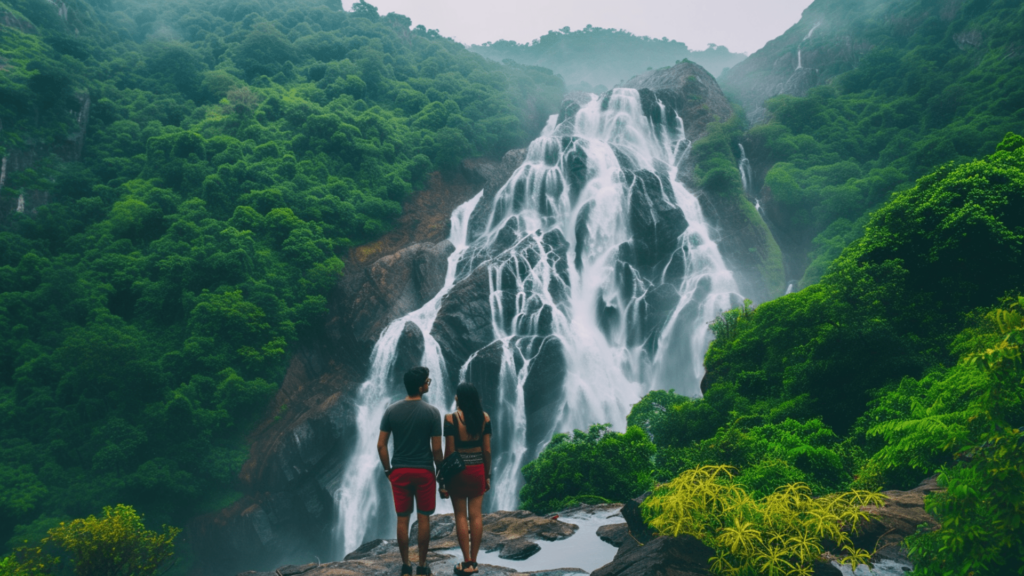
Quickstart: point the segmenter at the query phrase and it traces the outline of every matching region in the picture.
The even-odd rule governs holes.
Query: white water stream
[[[374,537],[394,538],[390,490],[380,470],[375,447],[379,420],[386,406],[405,394],[390,380],[398,339],[407,321],[419,326],[425,338],[424,364],[435,382],[429,402],[450,409],[453,390],[477,354],[473,353],[462,366],[446,366],[441,346],[430,334],[446,294],[482,266],[488,272],[493,346],[500,347],[501,363],[496,383],[477,382],[486,403],[492,394],[494,485],[484,503],[488,510],[517,508],[522,466],[542,449],[553,433],[587,428],[594,423],[608,423],[623,431],[629,408],[651,389],[671,389],[697,397],[703,372],[702,359],[712,336],[706,325],[720,313],[742,302],[735,280],[723,261],[696,197],[679,182],[678,170],[689,148],[681,118],[657,102],[645,109],[637,90],[618,89],[580,104],[579,110],[559,123],[554,116],[529,148],[525,162],[492,198],[479,195],[453,212],[450,240],[456,249],[450,257],[445,287],[421,309],[389,324],[374,348],[370,376],[359,391],[355,446],[339,481],[337,536],[341,555]]]

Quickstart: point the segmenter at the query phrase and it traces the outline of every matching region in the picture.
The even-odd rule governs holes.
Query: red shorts
[[[448,483],[446,487],[450,495],[459,498],[469,498],[481,496],[486,492],[486,474],[483,464],[468,465],[464,470],[452,478]]]
[[[417,512],[424,515],[429,515],[434,512],[436,504],[436,483],[434,474],[431,470],[412,468],[397,468],[392,470],[389,479],[392,487],[396,511],[398,516],[410,516],[413,509],[413,500],[415,496]]]

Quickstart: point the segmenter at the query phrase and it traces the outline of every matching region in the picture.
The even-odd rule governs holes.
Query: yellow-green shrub
[[[854,491],[812,499],[810,487],[801,483],[787,484],[764,498],[756,499],[734,480],[735,469],[728,466],[707,466],[686,471],[670,482],[659,487],[643,504],[644,520],[660,534],[690,534],[717,551],[710,564],[716,573],[731,575],[763,574],[771,576],[809,575],[813,572],[812,564],[825,550],[823,541],[829,541],[846,554],[840,561],[855,566],[867,561],[870,552],[855,547],[849,535],[868,515],[860,509],[864,505],[881,505],[885,498],[876,492]]]

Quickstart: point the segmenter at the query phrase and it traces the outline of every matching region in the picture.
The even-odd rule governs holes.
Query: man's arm
[[[431,440],[433,456],[435,464],[435,469],[439,469],[443,459],[442,451],[441,436],[432,436]]]
[[[386,475],[391,472],[388,448],[388,441],[391,433],[387,431],[380,431],[377,444],[377,449],[379,457],[384,469]]]

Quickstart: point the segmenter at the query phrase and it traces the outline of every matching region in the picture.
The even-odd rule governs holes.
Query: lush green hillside
[[[681,60],[688,59],[700,65],[716,76],[723,70],[743,60],[745,55],[730,52],[726,47],[712,45],[701,51],[692,51],[684,43],[673,40],[639,37],[622,30],[589,27],[572,32],[568,27],[553,31],[530,43],[521,44],[506,40],[471,46],[470,50],[497,61],[513,60],[522,64],[542,66],[550,69],[563,77],[569,89],[602,92],[644,71],[672,65]]]
[[[802,286],[816,283],[844,247],[861,234],[868,213],[886,202],[893,191],[911,187],[915,180],[947,161],[961,162],[991,153],[1007,131],[1024,132],[1024,52],[1019,40],[1024,32],[1024,6],[1012,0],[929,3],[907,0],[880,2],[848,2],[817,0],[784,38],[793,37],[791,44],[777,45],[782,38],[765,47],[776,71],[787,56],[795,66],[797,48],[802,50],[805,70],[793,71],[791,80],[751,68],[762,60],[758,53],[727,74],[722,87],[749,95],[770,90],[803,93],[801,73],[829,84],[811,89],[805,97],[779,96],[766,102],[770,121],[749,131],[742,141],[765,186],[758,192],[776,226],[786,232],[785,250],[808,255]],[[812,38],[801,41],[816,24]]]
[[[951,490],[948,497],[935,497],[929,505],[945,526],[938,534],[914,539],[914,558],[932,574],[977,572],[1007,574],[1023,569],[1017,552],[1024,543],[1020,495],[1024,489],[1024,439],[1018,425],[1024,418],[1024,299],[1016,297],[1024,288],[1024,138],[1009,134],[992,156],[958,165],[947,164],[902,192],[873,214],[863,234],[835,260],[819,284],[769,302],[728,312],[710,326],[717,336],[706,356],[705,397],[695,400],[664,391],[652,392],[632,408],[626,435],[577,432],[571,441],[559,437],[527,468],[523,499],[540,508],[599,497],[617,499],[624,485],[637,493],[690,469],[723,464],[737,468],[736,482],[756,496],[764,496],[789,483],[805,483],[816,496],[854,488],[909,488],[938,471]],[[655,464],[637,465],[647,448],[632,426],[646,430],[656,446]],[[604,478],[610,453],[622,460],[615,483]],[[563,469],[553,465],[567,452],[573,465]]]
[[[493,155],[526,142],[561,101],[563,82],[546,70],[494,63],[395,14],[381,16],[367,3],[343,13],[336,1],[106,2],[7,0],[0,4],[0,151],[9,161],[0,217],[0,544],[15,534],[36,533],[61,518],[97,513],[104,504],[133,503],[153,521],[181,521],[231,499],[233,482],[246,453],[243,437],[281,381],[290,349],[326,310],[326,295],[342,271],[341,250],[381,235],[401,212],[400,203],[436,169],[449,169],[469,155]],[[86,101],[91,108],[81,155],[67,147]],[[23,193],[27,211],[14,212],[14,199]]]

